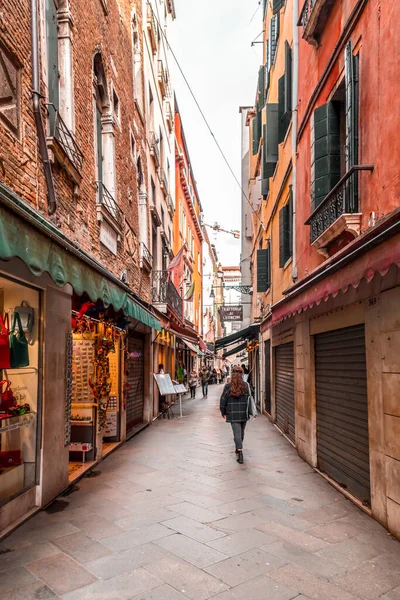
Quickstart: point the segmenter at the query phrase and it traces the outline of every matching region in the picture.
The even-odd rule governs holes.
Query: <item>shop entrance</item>
[[[275,347],[275,373],[276,385],[275,389],[276,401],[276,423],[278,428],[295,444],[295,410],[294,387],[294,346],[292,342]]]
[[[38,394],[39,388],[39,373],[41,349],[39,332],[40,316],[40,299],[39,292],[33,288],[16,282],[7,278],[0,277],[0,452],[0,506],[20,495],[39,483],[39,472],[38,455],[39,443],[37,431],[41,416],[40,398]],[[30,505],[27,510],[34,506]]]
[[[132,333],[128,335],[128,349],[129,357],[127,361],[127,379],[126,408],[127,434],[137,426],[143,422],[144,406],[144,337],[136,333]]]
[[[370,504],[370,480],[367,383],[365,339],[364,324],[353,327],[340,329],[321,334],[315,336],[317,439],[318,463],[319,468],[368,505]]]

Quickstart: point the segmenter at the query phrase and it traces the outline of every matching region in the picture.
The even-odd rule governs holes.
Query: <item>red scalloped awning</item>
[[[389,240],[370,250],[364,255],[332,274],[327,274],[326,278],[310,286],[302,292],[298,290],[279,303],[273,309],[272,326],[285,319],[320,304],[331,297],[335,298],[340,292],[346,293],[350,287],[357,289],[363,279],[370,283],[377,272],[382,276],[387,274],[392,265],[400,266],[400,235],[396,235]]]

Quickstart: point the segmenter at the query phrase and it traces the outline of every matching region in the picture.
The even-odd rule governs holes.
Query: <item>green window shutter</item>
[[[339,120],[333,103],[330,102],[314,110],[313,114],[311,158],[312,162],[311,169],[313,189],[312,190],[312,208],[316,208],[338,182],[340,179],[340,141]]]
[[[274,64],[276,55],[280,24],[279,18],[279,14],[275,14],[271,19],[269,26],[269,41],[268,39],[269,67],[270,67]]]
[[[263,159],[264,177],[269,178],[273,176],[278,160],[278,104],[274,103],[266,103],[266,123],[264,129],[264,140]]]
[[[346,136],[345,148],[346,170],[347,171],[358,162],[358,67],[358,56],[353,56],[352,45],[350,40],[345,49],[345,86]],[[355,213],[358,209],[358,179],[354,175],[348,182],[348,196],[347,200],[348,204],[347,210]]]
[[[273,7],[272,9],[274,14],[278,13],[278,12],[285,4],[285,0],[273,0]]]
[[[265,249],[257,249],[257,293],[260,293],[268,291],[270,284],[270,277],[269,270],[270,263],[269,254],[269,247]]]
[[[259,68],[258,87],[258,110],[262,110],[265,104],[265,67],[263,66]]]
[[[99,109],[96,106],[96,133],[97,155],[97,177],[99,182],[103,182],[103,160],[102,139],[102,122],[101,124],[102,115]],[[101,191],[101,186],[99,188]]]
[[[54,105],[57,111],[59,108],[59,73],[58,50],[58,29],[57,10],[53,0],[46,0],[46,27],[47,45],[48,67],[48,101]]]
[[[266,10],[267,10],[268,2],[267,0],[263,0],[263,10],[262,15],[263,13],[263,18],[265,18]]]
[[[285,43],[285,88],[284,107],[285,113],[291,113],[292,109],[292,50],[290,46],[286,40]]]
[[[278,81],[278,142],[279,144],[283,142],[286,134],[287,128],[287,121],[285,117],[285,75],[283,75]]]
[[[291,244],[290,239],[291,235],[290,226],[290,207],[288,202],[279,212],[279,264],[280,268],[284,267],[284,266],[291,255]]]
[[[261,111],[258,110],[252,122],[253,134],[253,155],[257,154],[259,149],[259,145],[261,136],[262,114]]]

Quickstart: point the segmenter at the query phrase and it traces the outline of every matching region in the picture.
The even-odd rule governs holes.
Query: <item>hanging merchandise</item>
[[[10,356],[9,323],[8,314],[5,315],[4,320],[0,313],[0,369],[6,369],[10,368]]]
[[[34,320],[34,309],[28,305],[28,304],[24,299],[21,303],[21,306],[16,307],[13,311],[18,313],[20,317],[23,331],[26,333],[31,333],[33,328]]]
[[[12,408],[16,406],[16,401],[13,392],[11,388],[11,381],[7,380],[2,380],[0,383],[0,414],[10,414],[12,409]],[[3,392],[4,384],[6,386]]]
[[[25,367],[29,366],[29,357],[28,342],[26,339],[22,326],[20,316],[18,312],[14,312],[13,316],[12,329],[9,336],[10,352],[10,365],[12,369]],[[16,331],[16,324],[18,327],[18,331]]]
[[[115,352],[115,343],[114,336],[108,338],[100,335],[96,342],[95,349],[95,355],[93,360],[94,366],[94,377],[88,381],[98,405],[98,431],[102,431],[106,424],[107,411],[107,407],[112,384],[110,374],[108,355],[111,352]]]

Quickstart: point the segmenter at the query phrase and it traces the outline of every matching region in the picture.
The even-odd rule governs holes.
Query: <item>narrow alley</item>
[[[230,427],[219,416],[218,403],[222,386],[210,387],[209,399],[203,400],[198,389],[196,399],[184,401],[184,417],[158,421],[112,454],[88,476],[46,510],[38,514],[0,544],[0,587],[2,600],[63,598],[67,600],[206,600],[210,598],[217,600],[307,600],[400,599],[400,545],[376,522],[347,500],[299,458],[296,452],[264,416],[250,422],[246,433],[244,466],[236,464]]]

